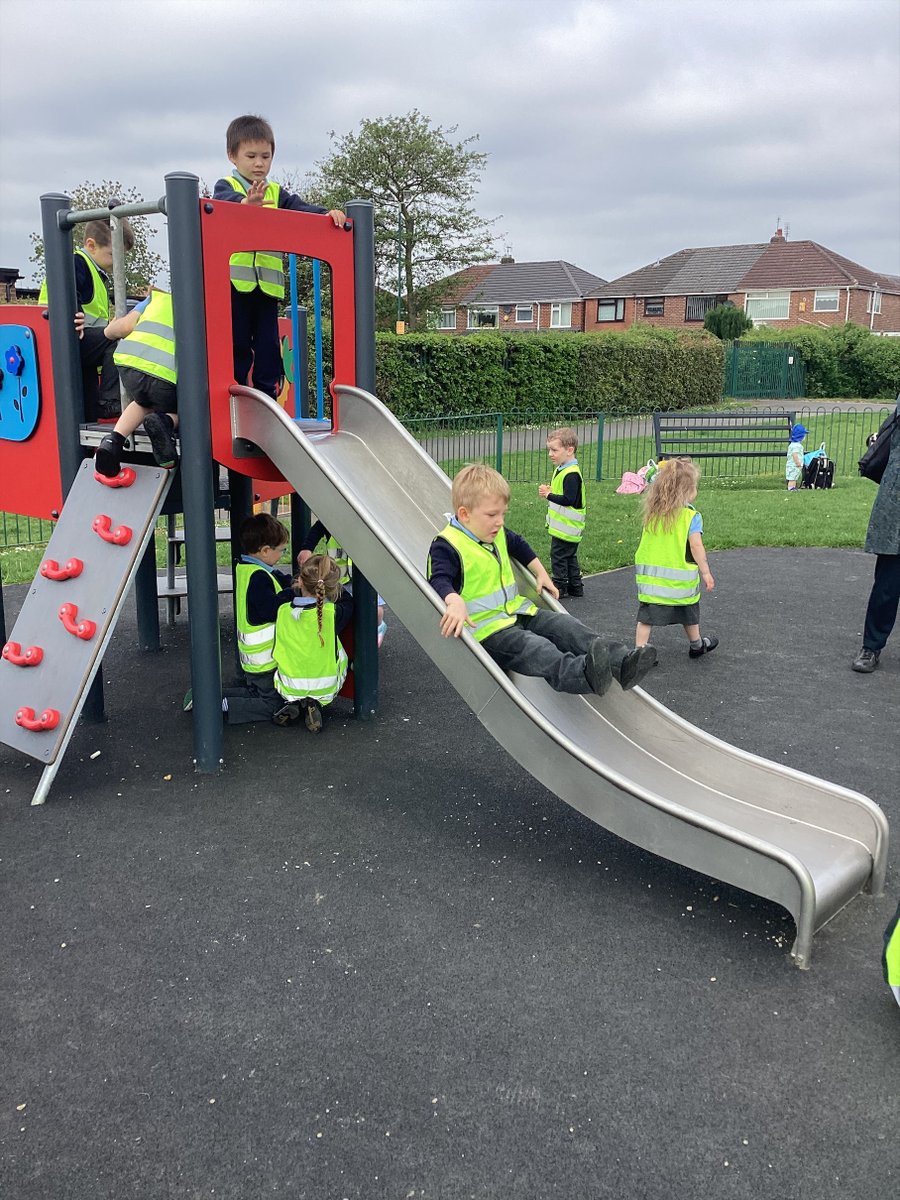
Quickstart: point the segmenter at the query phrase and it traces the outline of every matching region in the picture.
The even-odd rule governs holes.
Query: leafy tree
[[[704,320],[704,328],[723,341],[735,340],[748,330],[753,328],[753,322],[743,310],[736,308],[732,303],[725,303],[707,311]]]
[[[409,327],[423,328],[428,307],[442,291],[441,282],[452,273],[476,262],[488,261],[493,255],[492,223],[481,218],[474,208],[475,192],[488,156],[473,149],[477,136],[454,140],[457,127],[432,126],[431,119],[414,109],[404,116],[362,120],[358,131],[339,136],[331,131],[332,153],[316,165],[307,196],[329,207],[342,207],[353,198],[371,199],[375,207],[376,280],[383,293],[391,293],[405,295]],[[382,293],[383,309],[389,306]]]
[[[157,230],[144,215],[128,218],[134,235],[134,247],[125,257],[126,284],[128,293],[134,295],[142,294],[151,283],[165,283],[168,271],[165,260],[150,247],[150,238]],[[144,198],[139,192],[116,181],[105,180],[96,185],[86,181],[67,193],[72,199],[73,209],[78,211],[106,208],[110,199],[115,198],[121,203],[142,202]],[[43,237],[33,231],[29,236],[34,247],[29,261],[35,265],[34,273],[40,284],[45,276]],[[84,223],[73,228],[74,244],[82,246],[84,237]]]

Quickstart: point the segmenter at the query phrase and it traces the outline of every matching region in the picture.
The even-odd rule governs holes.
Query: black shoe
[[[869,648],[863,647],[852,664],[852,670],[861,673],[872,673],[878,665],[880,652],[873,651]]]
[[[307,729],[312,733],[318,734],[322,731],[323,723],[323,714],[320,706],[315,700],[308,700],[306,704],[305,715],[305,724]]]
[[[97,472],[107,478],[114,478],[121,469],[121,456],[126,440],[122,435],[113,431],[105,435],[101,440],[95,454],[94,464]]]
[[[592,643],[586,656],[585,667],[585,675],[594,693],[601,696],[607,692],[612,684],[613,676],[607,647],[601,638],[597,638]]]
[[[154,459],[159,466],[169,470],[177,464],[177,451],[174,434],[175,426],[170,416],[165,413],[153,411],[144,418],[143,427],[151,443]]]
[[[283,727],[298,719],[300,714],[300,705],[294,702],[288,702],[275,712],[272,717],[273,724]]]
[[[568,594],[570,598],[582,598],[584,595],[584,591],[583,587],[576,588],[572,588],[571,585],[568,588]]]
[[[718,637],[709,637],[705,636],[701,638],[701,646],[696,648],[692,646],[688,649],[690,658],[698,658],[705,654],[713,651],[719,643]]]
[[[568,592],[568,588],[566,583],[561,583],[555,580],[552,580],[559,594],[559,599],[565,598]]]
[[[618,678],[622,690],[628,690],[637,685],[656,664],[657,660],[657,652],[654,646],[644,645],[627,652],[619,667]]]

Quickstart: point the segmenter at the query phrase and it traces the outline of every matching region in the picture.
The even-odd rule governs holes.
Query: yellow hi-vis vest
[[[699,568],[687,558],[688,533],[695,511],[692,506],[685,505],[677,517],[673,528],[666,533],[660,523],[651,528],[645,527],[635,557],[635,569],[639,602],[671,605],[688,605],[698,602],[700,597],[700,583]]]
[[[576,461],[556,470],[551,483],[551,491],[562,492],[565,477],[575,474],[582,480],[582,508],[577,508],[557,504],[548,498],[548,511],[546,517],[546,524],[551,536],[564,541],[578,543],[581,539],[585,528],[586,512],[584,505],[583,477]]]
[[[491,549],[449,523],[438,535],[456,549],[461,559],[463,574],[462,586],[459,593],[466,604],[468,615],[474,626],[473,636],[480,641],[497,632],[514,624],[517,616],[535,614],[537,606],[519,594],[506,542],[505,530],[501,528]]]
[[[885,932],[885,943],[883,957],[884,974],[885,980],[893,993],[896,1000],[900,1005],[900,906]]]
[[[230,257],[230,279],[233,287],[239,292],[251,292],[258,286],[264,294],[280,299],[285,297],[285,286],[282,255],[272,252],[237,252]],[[268,181],[262,206],[278,208],[280,195],[280,184]],[[227,181],[235,190],[246,195],[248,190],[238,177],[227,177]]]
[[[280,584],[273,574],[258,564],[238,562],[235,567],[236,607],[236,622],[239,657],[242,669],[250,674],[271,672],[276,668],[273,654],[275,643],[275,622],[256,625],[250,623],[247,612],[247,593],[251,578],[257,571],[261,571],[270,578],[275,593],[281,590]]]
[[[87,265],[93,284],[93,294],[90,301],[82,306],[80,310],[84,313],[86,326],[105,326],[110,320],[110,301],[106,286],[95,263],[88,253],[82,248],[77,248],[74,253],[83,259]],[[38,303],[44,305],[48,304],[48,294],[47,279],[42,284],[39,295]]]
[[[325,540],[325,553],[335,561],[341,571],[341,586],[350,584],[352,561],[344,548],[338,543],[336,539],[329,535]]]
[[[348,658],[335,632],[335,604],[326,601],[322,607],[322,637],[324,644],[320,643],[316,603],[304,607],[286,603],[279,607],[275,625],[275,689],[287,700],[313,699],[326,706],[334,699],[345,681],[348,669]]]
[[[139,315],[138,321],[132,333],[120,341],[114,355],[115,365],[132,367],[146,374],[176,384],[177,374],[172,297],[168,292],[153,290],[148,307]]]

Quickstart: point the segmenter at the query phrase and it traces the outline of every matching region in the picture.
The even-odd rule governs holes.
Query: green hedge
[[[807,394],[809,398],[842,397],[873,399],[893,399],[900,391],[900,338],[877,337],[868,330],[851,322],[827,328],[804,326],[781,329],[761,326],[746,334],[740,341],[756,340],[790,343],[797,347],[805,363],[807,375]]]
[[[398,335],[387,333],[376,334],[376,392],[400,420],[418,418],[522,410],[541,417],[563,410],[571,412],[631,413],[696,406],[716,406],[721,400],[724,375],[724,351],[721,341],[705,333],[662,330],[645,327],[621,332],[514,334],[495,332],[458,336],[436,333]]]

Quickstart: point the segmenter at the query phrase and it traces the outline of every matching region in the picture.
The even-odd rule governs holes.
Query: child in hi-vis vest
[[[653,627],[681,624],[690,642],[689,655],[695,659],[711,651],[719,644],[717,637],[701,637],[699,619],[701,580],[707,591],[713,590],[714,584],[702,538],[702,518],[692,505],[697,495],[700,471],[692,461],[673,458],[662,463],[652,483],[641,496],[644,529],[635,557],[635,567],[639,604],[635,642],[638,647],[648,644]]]
[[[318,734],[323,726],[322,707],[331,703],[342,687],[348,671],[348,658],[338,637],[352,616],[353,599],[341,587],[341,570],[329,555],[312,555],[302,566],[295,582],[293,600],[279,607],[275,625],[275,688],[286,703],[277,715],[283,717],[282,724],[295,719],[303,712],[307,729]]]
[[[578,441],[576,431],[568,426],[551,432],[547,439],[548,456],[556,468],[550,485],[539,485],[538,492],[548,503],[546,522],[551,538],[551,576],[560,596],[581,597],[584,591],[578,556],[578,548],[583,535],[586,518],[583,479],[576,457]]]

